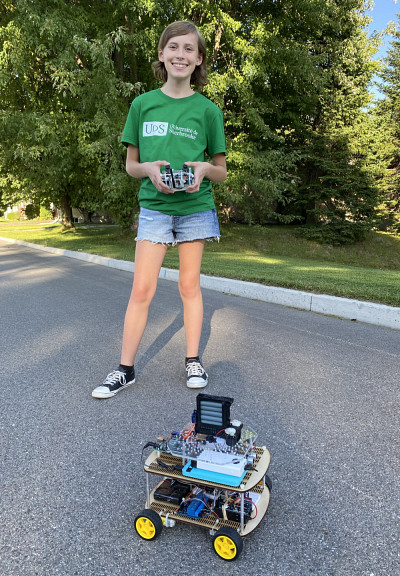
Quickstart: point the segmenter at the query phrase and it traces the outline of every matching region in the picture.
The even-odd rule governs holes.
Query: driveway
[[[0,363],[2,390],[0,408],[1,499],[0,504],[0,575],[5,576],[128,576],[139,574],[163,576],[207,575],[302,576],[394,576],[399,574],[399,424],[400,336],[398,331],[324,316],[204,290],[205,316],[201,355],[211,378],[206,393],[234,397],[230,415],[252,425],[259,432],[259,444],[268,446],[272,457],[269,473],[273,483],[270,508],[257,530],[245,539],[243,552],[236,563],[224,562],[213,553],[208,531],[178,523],[174,529],[165,529],[155,542],[142,541],[134,532],[134,518],[145,506],[146,479],[140,454],[145,443],[186,425],[196,404],[196,392],[185,387],[183,321],[177,283],[160,280],[137,361],[137,383],[110,400],[93,400],[91,392],[118,363],[123,319],[131,285],[131,273],[0,242]]]

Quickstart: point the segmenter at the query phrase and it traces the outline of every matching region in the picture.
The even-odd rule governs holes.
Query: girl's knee
[[[155,288],[146,284],[138,284],[133,286],[130,299],[130,304],[146,304],[146,303],[150,304],[154,296],[155,292]]]
[[[181,297],[186,299],[193,298],[198,298],[201,294],[200,283],[198,278],[192,279],[194,278],[188,278],[184,279],[179,279],[179,289]]]

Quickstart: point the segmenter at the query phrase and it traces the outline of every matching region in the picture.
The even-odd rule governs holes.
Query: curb
[[[312,293],[225,278],[208,276],[201,274],[201,287],[228,294],[321,314],[385,327],[400,330],[400,308],[388,306],[366,301],[361,301],[321,294]],[[17,244],[36,249],[120,270],[134,272],[134,263],[85,253],[44,246],[10,238],[0,237],[0,240],[13,244]],[[177,282],[180,271],[161,267],[159,278]]]

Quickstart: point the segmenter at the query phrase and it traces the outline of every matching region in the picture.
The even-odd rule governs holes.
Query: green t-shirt
[[[206,161],[206,155],[211,159],[216,153],[226,153],[222,112],[215,104],[197,92],[190,96],[178,99],[171,98],[158,89],[141,95],[133,100],[122,135],[122,143],[126,145],[131,144],[139,148],[140,162],[150,162],[164,160],[168,162],[173,170],[180,170],[185,162]],[[204,179],[198,192],[192,193],[177,191],[172,194],[165,194],[158,191],[149,178],[143,178],[139,194],[139,206],[173,215],[184,215],[213,209],[215,207],[212,195],[211,183],[208,179]]]

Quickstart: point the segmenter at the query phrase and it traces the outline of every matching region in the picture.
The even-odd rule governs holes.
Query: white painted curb
[[[260,284],[219,277],[206,276],[201,274],[201,287],[224,293],[308,311],[386,327],[400,330],[400,308],[365,301],[361,301],[321,294],[316,294]],[[55,254],[81,260],[116,269],[130,272],[134,272],[134,263],[85,253],[55,248],[8,238],[0,237],[3,241],[45,251]],[[159,278],[177,282],[179,277],[179,270],[161,268]]]
[[[8,238],[4,237],[0,237],[0,240],[15,244],[23,245],[29,248],[36,249],[51,253],[58,255],[85,261],[121,270],[133,272],[135,263],[126,261],[113,259],[83,252],[80,252],[46,246]]]
[[[340,298],[322,294],[312,294],[312,300],[311,311],[328,315],[332,315],[351,320],[374,324],[400,330],[400,308],[383,305],[371,302]]]

